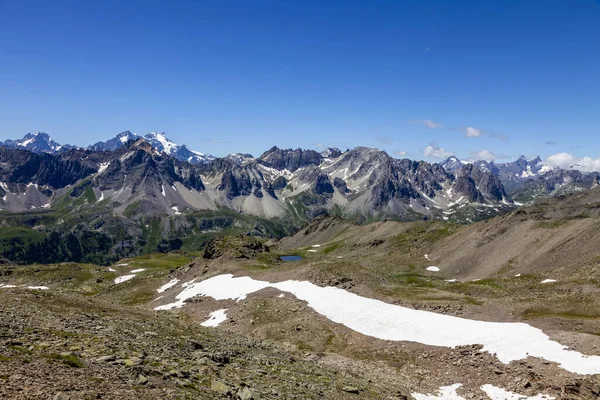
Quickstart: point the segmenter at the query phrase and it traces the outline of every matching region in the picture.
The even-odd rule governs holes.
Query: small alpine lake
[[[297,255],[284,255],[279,258],[284,262],[292,262],[299,261],[303,258],[301,256]]]

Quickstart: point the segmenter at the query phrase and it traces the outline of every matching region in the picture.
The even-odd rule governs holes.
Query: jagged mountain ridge
[[[196,165],[181,161],[165,152],[165,145],[159,150],[145,139],[131,140],[130,133],[126,132],[115,138],[121,144],[107,143],[116,150],[78,149],[72,149],[56,155],[28,153],[27,158],[5,147],[0,154],[5,170],[0,171],[5,199],[0,200],[0,210],[21,211],[51,207],[53,203],[68,192],[70,197],[77,198],[87,190],[93,190],[89,204],[106,200],[115,214],[123,213],[135,203],[140,212],[159,215],[179,215],[187,210],[213,210],[222,207],[265,218],[290,217],[306,220],[321,214],[334,211],[349,217],[414,219],[427,218],[449,218],[450,209],[474,204],[493,207],[510,206],[511,202],[498,181],[490,174],[466,166],[455,174],[447,172],[439,165],[421,161],[397,160],[380,150],[361,147],[345,152],[333,152],[327,157],[313,150],[272,148],[255,159],[245,155],[241,157],[227,157]],[[23,195],[34,200],[17,201]],[[15,175],[16,171],[30,171],[24,175]],[[59,170],[62,180],[54,178]]]
[[[423,218],[468,222],[498,214],[515,207],[512,197],[515,193],[522,197],[527,190],[539,193],[550,193],[575,183],[580,188],[591,187],[598,179],[597,175],[546,168],[539,158],[529,161],[523,157],[512,163],[500,164],[485,161],[466,163],[453,157],[442,163],[397,159],[378,149],[360,147],[344,152],[332,148],[320,153],[314,150],[272,148],[255,158],[248,154],[237,154],[193,164],[179,152],[187,147],[175,145],[161,133],[150,134],[142,139],[127,131],[106,142],[97,143],[88,149],[70,149],[54,154],[44,153],[40,154],[4,147],[0,153],[5,170],[0,171],[0,210],[17,212],[49,207],[67,195],[75,200],[87,192],[84,209],[102,201],[114,214],[133,217],[137,214],[178,216],[188,211],[226,209],[263,218],[287,218],[305,221],[328,212],[359,220],[382,219],[414,220]]]

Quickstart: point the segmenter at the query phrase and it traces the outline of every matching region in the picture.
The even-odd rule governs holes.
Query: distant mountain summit
[[[342,155],[343,154],[341,150],[337,148],[333,147],[328,147],[328,148],[322,151],[321,152],[320,154],[325,158],[336,158]]]
[[[141,137],[129,131],[125,131],[120,133],[113,138],[105,142],[98,142],[94,144],[89,146],[88,149],[95,151],[113,151],[118,149],[122,147],[130,140],[136,140]]]
[[[76,146],[68,145],[61,145],[52,139],[47,133],[41,132],[34,133],[27,133],[22,139],[12,140],[7,140],[4,142],[0,142],[4,146],[10,148],[22,148],[37,153],[47,153],[54,154],[60,151],[65,151],[73,148]]]
[[[468,163],[468,162],[463,161],[459,160],[456,156],[453,155],[449,157],[444,161],[439,163],[444,169],[451,172],[456,171],[462,168],[462,166]]]

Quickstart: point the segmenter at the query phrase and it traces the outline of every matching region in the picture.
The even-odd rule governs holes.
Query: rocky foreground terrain
[[[593,364],[600,354],[600,236],[597,232],[599,188],[584,193],[557,198],[489,220],[463,227],[442,221],[382,222],[360,225],[335,217],[319,218],[296,234],[279,241],[229,235],[210,242],[202,253],[153,254],[122,260],[108,267],[75,263],[0,267],[0,398],[17,399],[257,398],[406,399],[600,399],[600,364]],[[415,340],[385,339],[352,322],[379,312],[381,304],[421,316],[447,316],[460,325],[466,321],[503,322],[484,332],[481,343],[459,342],[472,334],[472,328],[459,332],[456,346],[425,344],[429,333],[444,333],[453,327],[432,324]],[[350,309],[345,317],[334,317],[326,305],[341,294],[352,300],[377,299],[376,307],[359,312]],[[524,328],[522,339],[491,352],[486,348],[487,338],[501,334],[513,322]],[[515,345],[542,354],[548,343],[559,343],[559,362],[547,356],[517,356],[505,359]],[[321,307],[294,286],[294,282],[317,292],[329,288]],[[414,320],[389,320],[397,331],[414,329]],[[283,255],[297,255],[300,261],[282,262]],[[530,341],[532,329],[542,341]],[[581,361],[569,364],[566,360],[573,355]]]
[[[323,365],[315,362],[315,355],[289,344],[243,337],[230,331],[202,327],[182,313],[160,313],[139,305],[133,305],[130,299],[86,293],[64,287],[62,281],[54,281],[53,289],[43,290],[21,287],[0,289],[0,399],[172,399],[227,398],[247,399],[290,398],[323,398],[342,399],[359,392],[368,398],[407,398],[405,388],[383,382],[371,382],[356,371],[350,371],[335,365]],[[93,282],[110,277],[98,269],[85,267]]]

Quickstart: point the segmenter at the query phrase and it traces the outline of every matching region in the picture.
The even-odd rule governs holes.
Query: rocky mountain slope
[[[598,267],[598,249],[600,245],[600,232],[598,228],[600,219],[600,188],[595,188],[584,192],[558,196],[539,201],[531,206],[517,210],[505,215],[464,227],[456,234],[438,243],[429,250],[432,262],[456,278],[475,279],[487,276],[498,276],[507,277],[519,274],[546,274],[554,279],[575,278],[586,280],[591,278],[600,279]],[[461,251],[455,252],[458,247]]]

